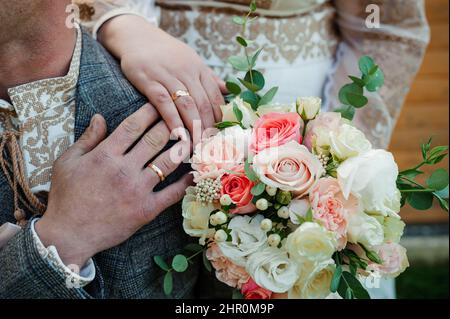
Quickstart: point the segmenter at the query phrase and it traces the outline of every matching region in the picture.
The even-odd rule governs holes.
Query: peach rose
[[[406,253],[406,249],[402,246],[396,243],[385,243],[381,245],[373,247],[373,250],[376,252],[383,262],[382,264],[378,264],[372,263],[369,264],[369,269],[379,271],[382,275],[394,278],[401,274],[409,265],[408,259]]]
[[[329,148],[330,142],[330,131],[334,132],[338,130],[343,121],[340,113],[332,112],[327,112],[323,113],[320,113],[314,120],[310,121],[307,125],[303,144],[311,151],[315,150],[317,153],[321,153],[320,150],[324,148]]]
[[[300,144],[302,139],[301,133],[304,123],[300,116],[296,113],[277,113],[273,112],[264,115],[256,121],[253,132],[252,143],[250,146],[251,151],[256,154],[267,148],[269,148],[283,145],[290,141],[296,141]]]
[[[191,161],[194,172],[194,181],[197,183],[200,179],[210,178],[215,179],[223,175],[225,171],[244,163],[245,159],[245,151],[234,140],[228,138],[222,134],[218,134],[203,141],[195,146],[194,154]]]
[[[257,285],[253,279],[249,278],[247,282],[243,285],[241,292],[244,296],[245,299],[270,299],[272,295],[272,292]]]
[[[317,183],[311,190],[309,194],[309,198],[314,218],[320,222],[326,229],[335,233],[339,243],[339,250],[345,247],[346,243],[346,236],[348,224],[348,215],[357,213],[358,205],[358,201],[354,196],[350,196],[348,200],[345,199],[339,186],[338,182],[335,178],[329,177],[320,179]]]
[[[293,192],[295,198],[299,198],[307,194],[315,183],[322,175],[324,170],[320,162],[315,156],[311,154],[305,146],[301,145],[295,141],[291,141],[281,146],[265,149],[256,155],[253,160],[253,167],[255,172],[263,183],[272,187],[278,188],[284,191],[289,191]]]
[[[256,209],[255,205],[252,203],[253,195],[251,194],[251,190],[255,184],[249,180],[245,174],[244,166],[240,165],[230,170],[236,173],[227,173],[222,176],[221,181],[222,187],[221,191],[221,195],[228,194],[233,202],[237,207],[229,212],[235,214],[245,214],[254,212]]]
[[[216,276],[218,280],[226,284],[231,287],[241,289],[245,283],[247,283],[250,277],[243,267],[238,266],[230,261],[229,259],[224,256],[220,249],[215,243],[209,246],[206,252],[206,256],[216,271]]]

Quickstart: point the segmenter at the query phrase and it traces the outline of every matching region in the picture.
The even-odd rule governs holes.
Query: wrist
[[[71,265],[76,265],[81,269],[95,253],[91,251],[86,243],[80,240],[81,236],[77,236],[74,231],[64,228],[63,225],[59,225],[56,221],[45,215],[34,223],[35,231],[42,243],[45,247],[54,246],[56,249],[61,260],[66,266]]]

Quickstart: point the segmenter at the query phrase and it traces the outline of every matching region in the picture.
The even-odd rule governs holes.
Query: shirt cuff
[[[143,15],[136,11],[129,8],[117,8],[110,11],[109,11],[99,18],[94,25],[92,31],[92,35],[94,39],[97,39],[97,35],[98,31],[104,23],[111,19],[120,15],[124,15],[126,14],[130,15],[134,15],[142,17],[155,26],[158,26],[158,20],[156,16],[147,17]]]
[[[66,266],[61,259],[57,251],[56,247],[52,245],[47,247],[45,247],[35,230],[35,222],[40,218],[36,218],[31,221],[31,230],[33,239],[40,256],[54,268],[58,272],[66,279],[66,284],[72,288],[81,288],[87,285],[93,281],[96,275],[94,263],[92,257],[80,270],[77,265],[72,265]]]

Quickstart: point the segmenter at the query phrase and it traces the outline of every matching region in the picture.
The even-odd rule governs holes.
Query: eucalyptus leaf
[[[375,62],[374,61],[371,57],[367,56],[362,56],[359,60],[359,68],[362,74],[365,75],[369,75],[371,70],[375,66]]]
[[[276,94],[279,88],[277,87],[273,87],[263,95],[258,104],[258,106],[270,104],[269,103],[272,101]]]
[[[233,67],[234,68],[239,71],[247,71],[249,68],[249,64],[247,58],[243,56],[232,56],[228,58],[228,61]]]
[[[381,69],[378,69],[374,74],[366,75],[363,78],[366,84],[365,86],[368,91],[371,92],[375,92],[377,91],[383,86],[384,82],[384,74]]]
[[[449,187],[447,184],[447,187],[441,190],[435,192],[434,194],[435,194],[444,199],[448,199],[449,197]]]
[[[349,76],[349,77],[353,82],[361,87],[364,87],[365,86],[365,82],[361,79],[357,77],[353,76]]]
[[[431,208],[432,206],[433,198],[433,194],[428,192],[414,192],[409,195],[407,200],[410,205],[414,208],[418,210],[427,210]]]
[[[342,272],[342,266],[340,265],[338,265],[335,270],[331,281],[330,291],[334,294],[337,290],[338,289],[341,278]]]
[[[245,76],[244,80],[253,84],[258,89],[254,90],[250,90],[255,92],[260,90],[264,88],[265,84],[265,80],[263,74],[260,72],[256,70],[251,70],[253,71],[248,71]]]
[[[256,11],[257,8],[256,3],[254,0],[250,3],[250,11],[252,12]]]
[[[265,184],[263,183],[257,183],[251,190],[251,194],[255,196],[258,196],[262,194],[265,190]]]
[[[344,85],[340,90],[339,93],[339,98],[340,102],[346,105],[351,105],[350,101],[348,100],[347,95],[350,94],[362,96],[363,94],[363,88],[358,85],[354,83]]]
[[[347,93],[346,96],[347,99],[350,104],[356,108],[360,108],[365,106],[368,102],[368,100],[365,96],[351,93]]]
[[[260,90],[260,88],[255,84],[251,83],[251,82],[244,79],[242,79],[238,78],[239,81],[249,90],[253,92],[256,92]]]
[[[257,60],[263,49],[264,48],[259,48],[251,58],[251,65],[253,68],[256,64]]]
[[[237,24],[238,25],[243,25],[245,23],[245,19],[242,17],[238,16],[234,16],[232,19],[233,23]]]
[[[164,292],[167,296],[171,295],[171,294],[173,290],[173,279],[172,272],[167,272],[165,276],[164,275],[164,279],[163,286]]]
[[[234,94],[235,95],[239,95],[241,92],[241,87],[236,83],[231,81],[227,81],[226,83],[226,87],[230,93]]]
[[[260,100],[259,96],[255,93],[251,91],[245,91],[241,93],[240,96],[242,99],[244,101],[250,104],[253,110],[256,111],[258,107]]]
[[[247,40],[240,36],[237,36],[236,39],[237,42],[244,47],[247,47],[248,45]]]
[[[237,122],[225,121],[224,122],[220,122],[216,124],[215,125],[216,128],[220,130],[222,130],[226,128],[238,125],[240,125],[241,124]]]
[[[351,121],[352,120],[353,120],[355,113],[355,109],[354,107],[350,105],[345,105],[347,106],[342,106],[334,111],[340,113],[342,117]]]
[[[188,267],[188,262],[187,258],[183,255],[181,254],[179,254],[175,256],[172,261],[172,268],[177,272],[185,272]]]
[[[203,246],[200,245],[196,243],[191,243],[187,245],[184,248],[185,251],[187,251],[195,253],[201,250],[203,250]]]
[[[245,162],[244,167],[245,173],[247,177],[250,181],[255,182],[258,180],[258,177],[252,168],[250,163],[248,159]]]
[[[240,110],[238,106],[234,101],[233,103],[233,112],[236,117],[236,118],[238,122],[241,122],[243,118],[243,114],[241,110]]]
[[[170,269],[170,268],[161,256],[154,256],[153,259],[154,261],[162,270],[167,271]]]
[[[439,191],[445,189],[449,184],[449,177],[448,173],[445,169],[441,168],[432,173],[432,175],[428,178],[427,183],[428,186],[433,189],[437,191]]]

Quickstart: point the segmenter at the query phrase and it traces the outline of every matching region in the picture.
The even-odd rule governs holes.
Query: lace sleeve
[[[360,56],[365,55],[372,56],[385,72],[385,84],[379,93],[369,95],[369,105],[357,112],[355,119],[356,125],[365,132],[375,147],[388,148],[392,132],[413,79],[419,68],[425,52],[430,37],[428,24],[426,18],[423,0],[335,0],[337,12],[337,23],[342,39],[338,49],[334,68],[329,77],[325,88],[326,108],[331,110],[339,107],[338,90],[345,84],[350,81],[346,75],[360,74],[357,63]],[[379,9],[380,22],[379,27],[369,29],[366,25],[366,19],[372,12],[373,8]]]
[[[72,0],[72,2],[78,6],[80,10],[80,19],[83,26],[92,32],[94,37],[96,36],[96,32],[104,22],[118,15],[125,14],[135,14],[144,17],[149,20],[150,23],[158,24],[157,17],[159,15],[155,6],[155,0]]]

